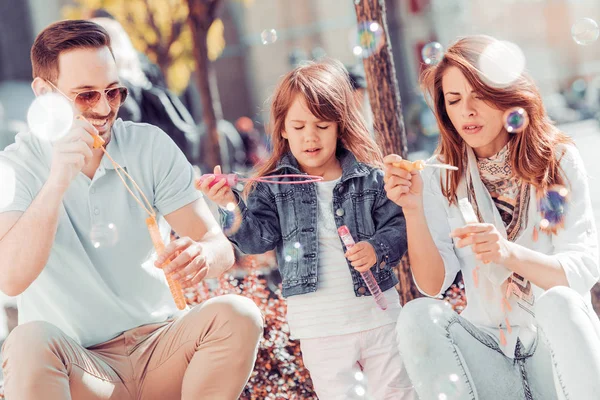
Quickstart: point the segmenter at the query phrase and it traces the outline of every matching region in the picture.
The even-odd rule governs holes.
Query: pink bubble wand
[[[387,301],[378,284],[370,270],[360,273],[374,299],[378,305],[382,310],[387,310]],[[344,225],[338,228],[338,233],[343,242],[347,249],[348,249],[355,245],[355,241],[351,235],[347,226]]]
[[[323,177],[318,176],[299,174],[291,174],[273,175],[261,177],[249,178],[242,178],[238,176],[238,174],[233,173],[229,174],[203,174],[196,182],[196,188],[199,188],[202,183],[212,175],[216,178],[208,185],[211,187],[218,182],[224,179],[226,180],[226,186],[232,187],[236,185],[240,182],[260,182],[274,184],[301,184],[317,182],[323,180]],[[297,179],[302,178],[298,180],[286,181],[276,181],[282,178]]]

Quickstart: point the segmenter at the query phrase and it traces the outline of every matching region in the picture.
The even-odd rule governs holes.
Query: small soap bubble
[[[364,397],[366,393],[366,391],[364,387],[360,385],[356,385],[358,386],[355,386],[355,391],[356,395],[360,397]]]
[[[504,113],[504,126],[507,132],[512,133],[518,133],[523,131],[527,127],[528,123],[528,117],[527,113],[523,108],[519,107],[515,107],[508,110]]]
[[[559,189],[559,192],[558,190],[560,196],[565,197],[568,195],[569,191],[566,187],[563,187]]]
[[[271,44],[276,42],[278,38],[276,29],[268,29],[262,31],[260,37],[261,35],[261,40],[263,45],[266,45]]]
[[[442,59],[444,55],[444,50],[441,44],[437,42],[430,42],[424,46],[421,52],[422,58],[424,63],[428,65],[435,65],[439,63]]]
[[[571,34],[574,41],[578,44],[584,46],[588,45],[596,41],[600,35],[600,29],[596,21],[590,18],[581,18],[574,23],[571,28]]]
[[[359,23],[351,41],[353,54],[357,56],[357,57],[366,58],[371,56],[378,52],[385,45],[385,35],[382,27],[379,23],[371,21],[365,21]]]
[[[95,224],[92,228],[90,238],[93,245],[97,249],[102,247],[106,248],[115,246],[118,241],[119,237],[117,228],[114,223],[109,223],[107,224]]]
[[[448,376],[447,374],[446,378],[438,377],[433,383],[435,392],[438,393],[438,400],[446,400],[463,398],[463,394],[465,393],[464,384],[460,382],[459,375],[455,373],[451,374]]]

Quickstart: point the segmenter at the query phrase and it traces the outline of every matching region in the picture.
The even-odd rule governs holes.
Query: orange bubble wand
[[[156,215],[151,204],[146,197],[133,178],[111,157],[103,146],[105,142],[98,134],[92,135],[94,139],[93,148],[102,150],[104,154],[111,162],[115,168],[115,170],[128,191],[138,203],[149,215],[146,222],[152,242],[157,254],[163,253],[165,246],[163,239],[162,241],[156,219]],[[182,310],[186,308],[187,304],[180,283],[172,279],[169,275],[165,275],[171,294],[178,309]],[[134,194],[121,173],[123,173],[132,183],[135,188],[141,195],[145,204]],[[168,260],[160,266],[161,269],[168,265],[170,261]],[[76,118],[89,122],[86,118],[80,115]]]
[[[424,160],[419,160],[412,162],[408,160],[402,160],[391,164],[395,167],[401,168],[409,172],[415,171],[416,170],[420,171],[427,167],[442,169],[452,170],[454,171],[458,170],[458,167],[447,164],[426,164]]]

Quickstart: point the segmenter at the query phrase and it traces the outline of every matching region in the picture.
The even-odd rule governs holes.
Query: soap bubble
[[[370,21],[366,21],[358,24],[357,29],[355,32],[355,37],[351,40],[353,53],[358,57],[366,58],[378,52],[385,45],[385,35],[383,29],[379,23]]]
[[[479,67],[481,78],[491,86],[498,88],[503,88],[507,87],[520,77],[525,68],[525,57],[521,49],[516,45],[510,42],[504,41],[496,41],[485,48],[479,59]]]
[[[573,39],[577,44],[582,45],[588,45],[596,41],[600,35],[600,29],[596,21],[590,18],[581,18],[574,23],[571,28],[571,34]]]
[[[277,33],[275,29],[266,29],[268,30],[263,30],[261,34],[261,38],[262,44],[266,45],[271,44],[276,42],[278,38]]]
[[[527,113],[523,108],[519,107],[515,107],[508,110],[504,113],[504,126],[507,132],[512,133],[519,133],[523,131],[527,126],[529,121]]]
[[[40,139],[48,141],[54,141],[58,140],[67,134],[73,124],[74,114],[71,103],[63,96],[57,93],[52,92],[38,96],[29,107],[27,115],[27,122],[32,133]]]
[[[90,237],[94,248],[102,248],[111,247],[115,246],[118,241],[118,231],[116,225],[113,223],[109,223],[107,224],[96,224],[92,227],[92,231]]]
[[[424,46],[421,52],[422,58],[424,63],[428,65],[435,65],[439,63],[442,59],[444,55],[444,50],[441,44],[437,42],[430,42]]]

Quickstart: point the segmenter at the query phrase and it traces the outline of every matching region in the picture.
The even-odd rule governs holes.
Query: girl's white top
[[[481,329],[496,337],[499,343],[500,327],[505,331],[507,346],[500,346],[506,356],[513,357],[517,338],[527,347],[536,336],[535,309],[535,299],[545,291],[532,284],[532,299],[520,299],[514,295],[510,296],[511,310],[508,314],[513,333],[506,332],[505,313],[501,309],[502,284],[513,273],[502,265],[477,263],[470,246],[465,248],[455,248],[456,239],[448,237],[452,230],[466,225],[456,203],[451,206],[441,192],[440,178],[445,176],[445,170],[426,168],[421,173],[424,185],[423,201],[428,226],[445,265],[445,279],[440,291],[435,297],[440,296],[453,282],[458,271],[462,269],[467,299],[467,306],[461,315]],[[564,269],[570,287],[583,296],[591,308],[590,290],[600,278],[597,233],[593,215],[586,172],[578,150],[574,146],[566,145],[560,164],[570,197],[566,207],[564,227],[559,229],[556,234],[539,233],[538,241],[534,241],[533,228],[538,226],[543,218],[539,211],[535,188],[531,186],[527,224],[514,242],[522,246],[555,257]],[[482,222],[494,224],[498,231],[506,238],[506,229],[494,202],[480,178],[474,153],[469,147],[468,152],[469,160],[467,168],[472,178],[474,192]],[[468,171],[464,171],[458,190],[458,199],[467,197],[465,178]],[[478,288],[474,285],[473,270],[477,264],[480,268]]]
[[[384,293],[389,307],[384,311],[379,308],[372,296],[356,297],[350,270],[345,257],[341,240],[338,234],[333,212],[333,189],[340,179],[316,183],[319,209],[317,225],[318,231],[318,283],[316,292],[293,296],[287,298],[288,311],[287,316],[291,334],[294,339],[307,339],[349,334],[372,329],[396,322],[401,309],[398,292],[392,287]],[[303,251],[300,247],[288,251]]]

